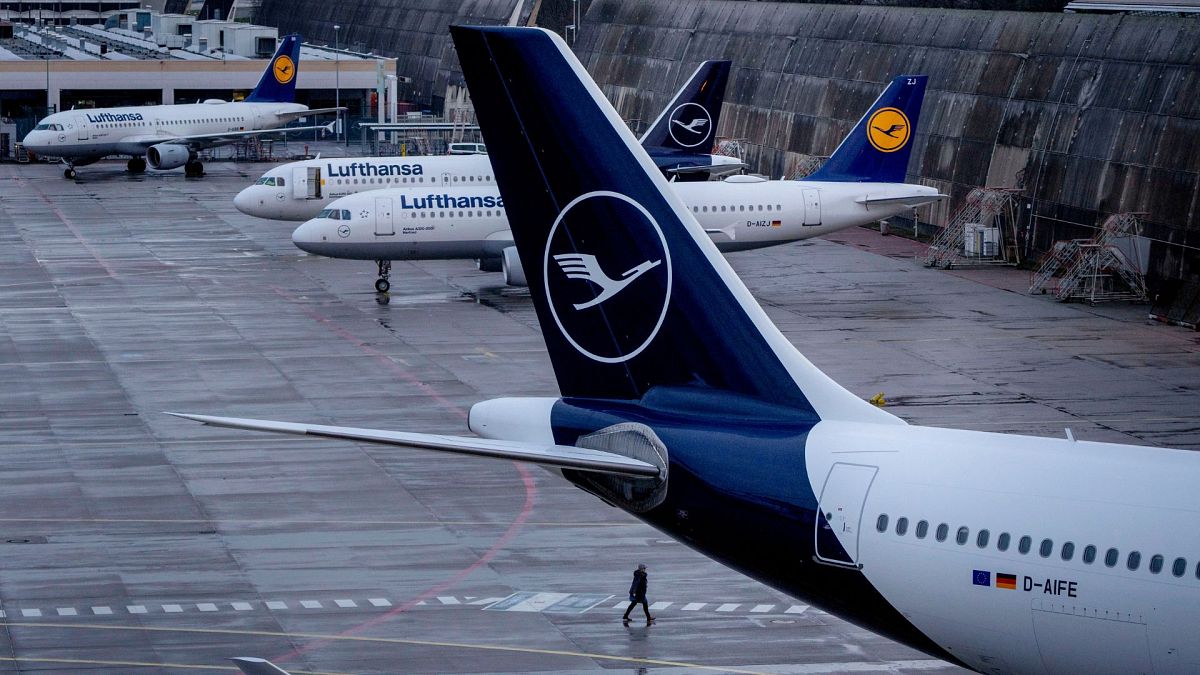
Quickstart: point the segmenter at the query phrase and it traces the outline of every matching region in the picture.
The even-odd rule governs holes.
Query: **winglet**
[[[925,75],[902,75],[895,78],[868,110],[821,168],[802,180],[811,181],[904,183],[928,79]]]
[[[298,75],[301,39],[299,34],[292,34],[284,37],[255,88],[244,100],[250,102],[294,102],[296,83]]]

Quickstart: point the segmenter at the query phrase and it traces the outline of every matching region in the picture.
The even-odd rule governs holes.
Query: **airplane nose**
[[[254,187],[247,187],[240,191],[233,200],[236,209],[247,215],[262,217],[261,212],[255,207],[261,207],[261,201],[256,199],[253,193],[255,192]]]
[[[295,246],[307,252],[318,255],[322,255],[327,237],[325,233],[325,226],[321,219],[314,219],[303,223],[295,229],[292,235],[292,240]]]

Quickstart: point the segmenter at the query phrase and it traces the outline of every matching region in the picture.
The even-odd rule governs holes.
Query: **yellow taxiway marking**
[[[180,628],[145,626],[105,625],[34,622],[0,622],[0,626],[9,628],[38,627],[77,630],[147,632],[292,638],[332,641],[435,647],[581,658],[633,664],[690,668],[708,671],[754,675],[766,675],[758,671],[744,670],[735,668],[710,666],[692,663],[657,659],[630,657],[575,651],[469,643],[345,635],[330,635],[309,633],[203,628]]]
[[[0,662],[38,664],[47,664],[99,666],[145,667],[196,670],[219,671],[230,671],[241,672],[238,668],[234,666],[185,664],[130,661],[80,659],[20,657],[0,657]],[[290,670],[293,675],[352,675],[348,673],[340,673],[317,671]]]

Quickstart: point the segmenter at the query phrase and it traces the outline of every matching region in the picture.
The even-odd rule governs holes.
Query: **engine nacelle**
[[[527,280],[519,257],[518,252],[515,246],[511,246],[504,249],[501,257],[504,280],[507,285],[517,287],[524,287],[528,286]]]
[[[184,146],[170,143],[163,143],[149,147],[146,154],[147,162],[151,168],[158,170],[168,170],[183,166],[188,162],[194,160],[197,156],[195,152]]]

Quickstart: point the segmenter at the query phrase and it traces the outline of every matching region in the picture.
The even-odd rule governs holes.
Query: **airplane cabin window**
[[[1149,565],[1149,569],[1152,574],[1159,574],[1163,568],[1164,560],[1163,556],[1159,554],[1156,554],[1151,557]]]
[[[725,205],[721,205],[720,210],[721,212],[725,212],[726,211],[726,207]]]
[[[1049,557],[1053,550],[1053,543],[1051,539],[1044,539],[1040,545],[1039,551],[1039,555],[1044,558]]]
[[[1097,548],[1093,545],[1089,545],[1085,547],[1082,555],[1082,559],[1085,564],[1092,564],[1096,558]]]
[[[1106,552],[1104,563],[1107,567],[1114,567],[1118,561],[1119,555],[1118,549],[1110,548]]]
[[[1006,551],[1009,546],[1011,538],[1009,533],[1004,532],[999,535],[997,542],[997,546],[998,550],[1002,551]]]
[[[1141,555],[1139,551],[1131,551],[1128,556],[1127,561],[1127,568],[1132,571],[1137,570],[1140,565]]]
[[[878,532],[882,533],[886,531],[888,526],[888,516],[885,514],[880,514],[877,519],[876,527]]]
[[[929,524],[926,520],[920,520],[915,529],[915,534],[917,538],[922,539],[927,535]]]
[[[897,535],[901,535],[902,536],[906,534],[908,527],[908,519],[905,517],[901,517],[897,519],[896,526],[895,530]]]
[[[1064,542],[1061,552],[1061,556],[1062,560],[1066,561],[1070,561],[1073,557],[1075,549],[1075,545],[1071,542]]]
[[[963,526],[957,529],[956,536],[956,544],[962,545],[966,543],[969,537],[969,527]]]
[[[983,529],[978,532],[976,540],[976,544],[978,548],[986,548],[988,543],[990,534],[987,529]]]
[[[1022,554],[1026,554],[1031,550],[1032,540],[1030,536],[1026,535],[1021,537],[1018,544],[1018,551]]]
[[[782,211],[782,206],[780,205],[776,205],[776,210],[778,211]]]
[[[944,542],[948,536],[949,528],[948,524],[942,523],[937,528],[936,532],[935,537],[938,542]]]
[[[1186,570],[1186,559],[1182,558],[1176,558],[1172,567],[1172,574],[1176,577],[1182,577]]]

